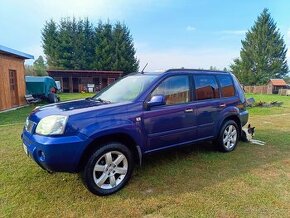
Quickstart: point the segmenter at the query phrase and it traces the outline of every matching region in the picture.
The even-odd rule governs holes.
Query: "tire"
[[[218,139],[216,141],[219,150],[223,152],[229,152],[233,151],[236,147],[238,142],[239,136],[239,130],[238,126],[235,121],[231,120],[228,120],[223,124],[221,129],[219,135]]]
[[[54,93],[49,93],[48,95],[48,99],[49,103],[54,103],[58,102],[58,98],[56,94]]]
[[[130,179],[134,168],[134,162],[133,158],[132,153],[125,145],[118,143],[110,143],[104,145],[98,149],[91,155],[86,164],[81,174],[82,181],[88,190],[94,194],[101,196],[109,195],[114,193],[118,191],[124,187]]]

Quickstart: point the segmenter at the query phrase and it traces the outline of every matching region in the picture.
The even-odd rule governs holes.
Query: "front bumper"
[[[39,166],[48,171],[55,172],[76,172],[78,167],[79,162],[82,154],[88,143],[89,139],[85,135],[67,136],[60,136],[56,137],[44,136],[32,134],[24,130],[22,136],[23,146],[26,146],[28,156],[30,156]]]

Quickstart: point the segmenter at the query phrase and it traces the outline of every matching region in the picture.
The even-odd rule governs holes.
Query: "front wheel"
[[[119,143],[111,143],[103,146],[94,152],[88,161],[82,173],[82,178],[83,182],[89,191],[97,195],[109,195],[114,193],[118,191],[124,187],[129,180],[132,174],[134,166],[134,162],[131,151],[124,145]]]
[[[217,141],[216,141],[220,151],[224,152],[228,152],[232,151],[236,148],[238,141],[239,135],[238,131],[238,127],[235,121],[231,120],[227,120],[223,125],[220,131],[219,137],[218,137]]]

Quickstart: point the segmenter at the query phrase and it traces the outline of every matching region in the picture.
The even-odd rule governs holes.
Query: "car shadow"
[[[233,152],[223,153],[218,151],[215,144],[208,142],[200,143],[177,149],[172,149],[148,155],[144,157],[143,165],[136,170],[129,185],[121,192],[121,196],[125,198],[131,197],[135,198],[137,193],[144,197],[151,197],[158,194],[165,195],[179,195],[183,193],[195,192],[205,188],[211,187],[218,183],[222,183],[235,177],[239,177],[256,169],[276,161],[287,159],[287,155],[275,145],[275,141],[269,141],[266,145],[262,146],[245,143],[240,141],[237,147]],[[277,131],[277,135],[282,133]]]

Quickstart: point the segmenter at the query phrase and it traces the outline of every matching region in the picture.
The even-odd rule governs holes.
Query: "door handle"
[[[226,104],[223,104],[219,105],[220,108],[222,108],[226,107]]]
[[[187,108],[189,109],[185,109],[185,111],[186,113],[193,112],[193,109],[191,108]]]

